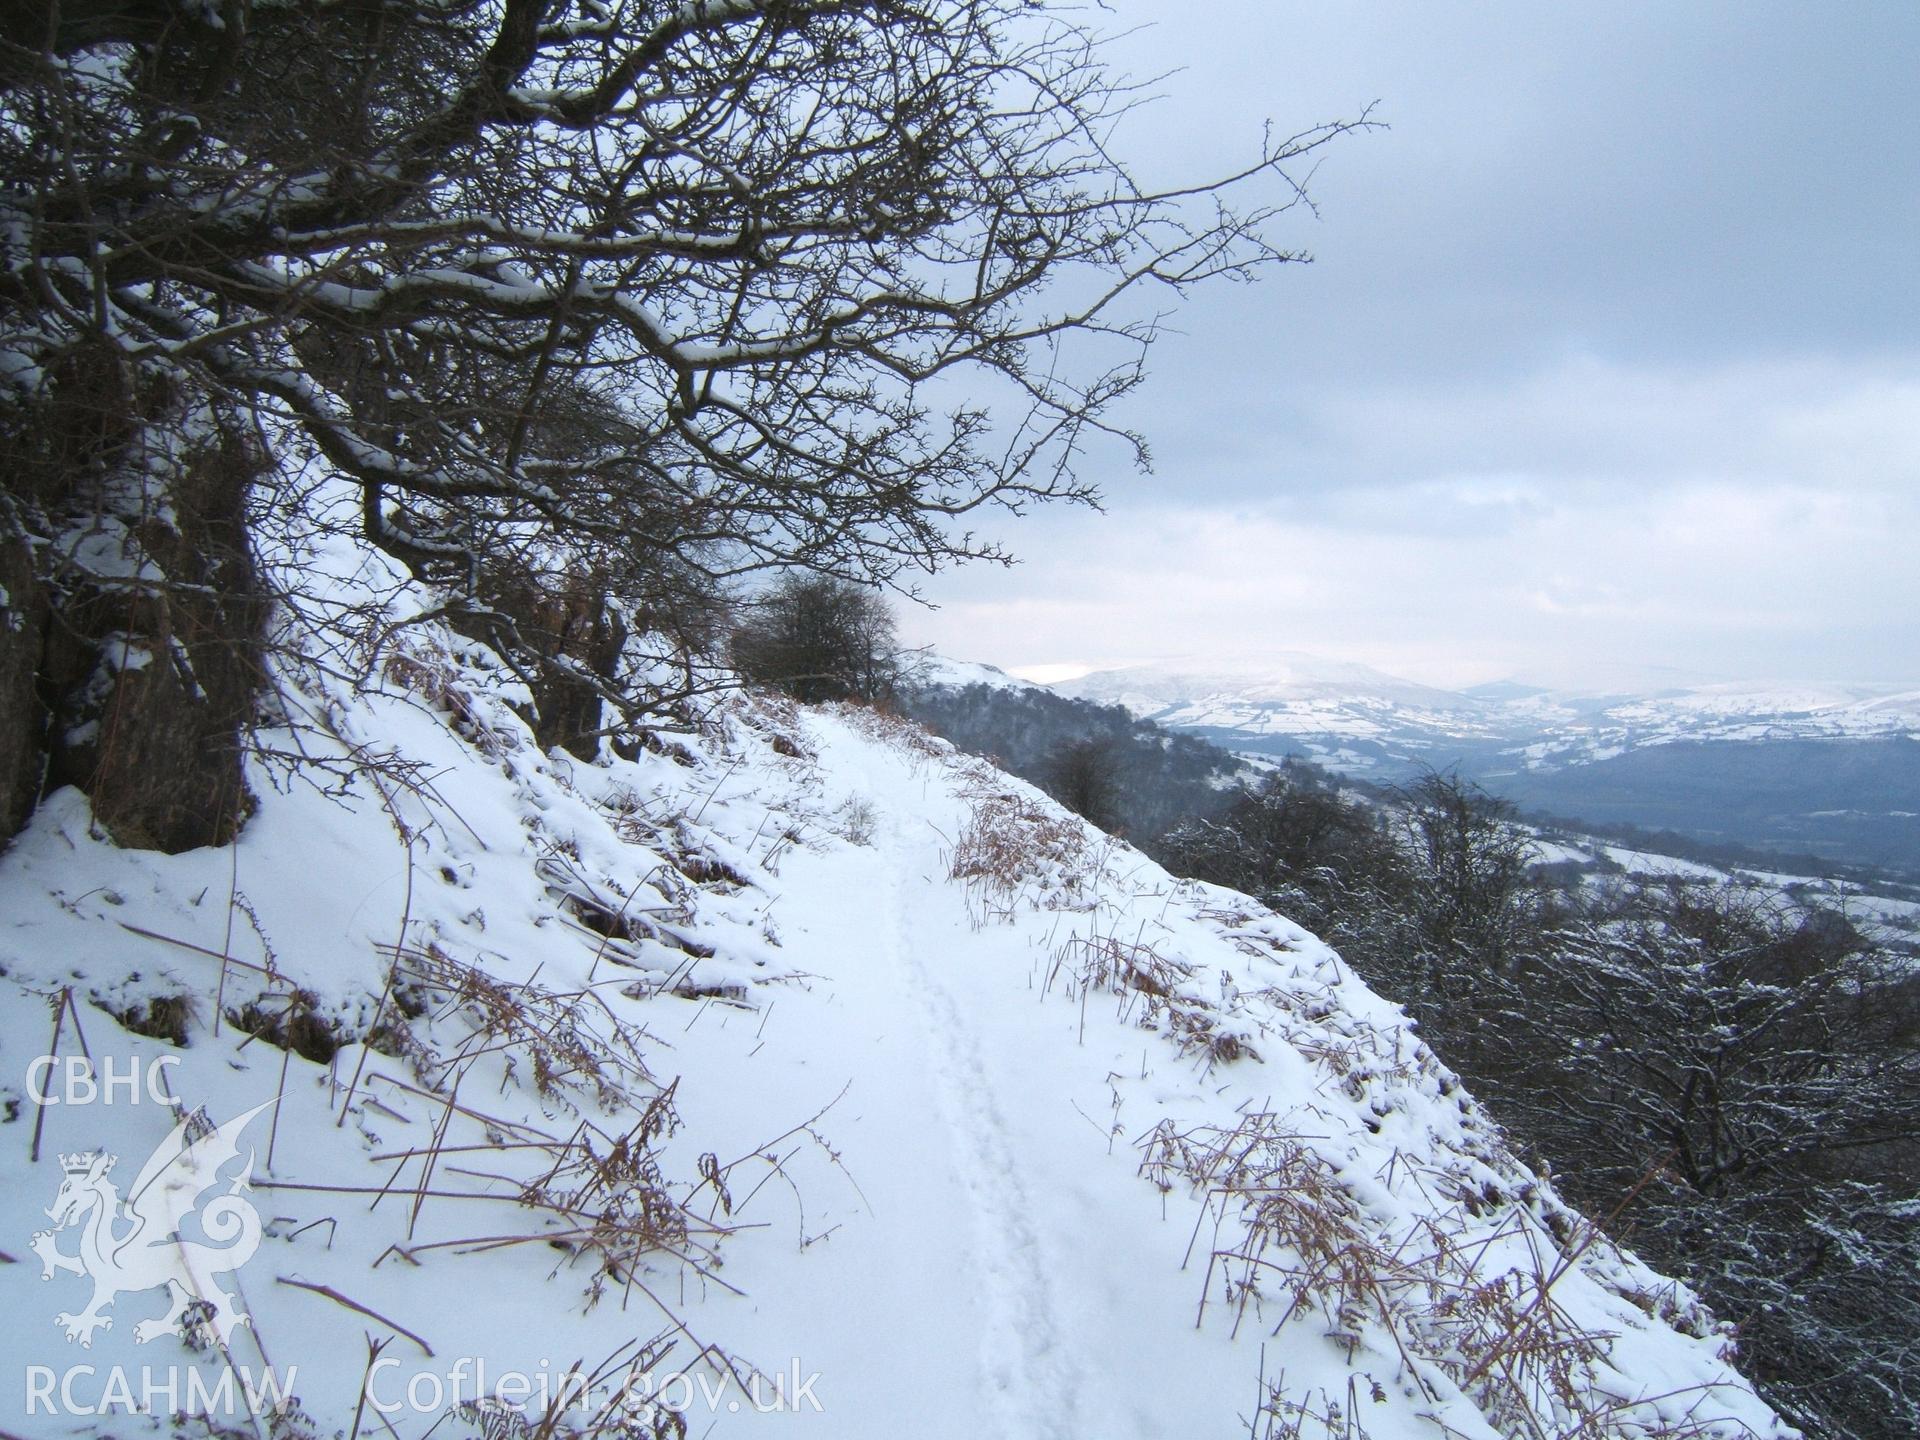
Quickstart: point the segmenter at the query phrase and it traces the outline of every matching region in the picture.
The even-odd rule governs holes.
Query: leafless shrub
[[[642,1058],[644,1031],[617,1017],[592,989],[561,993],[531,982],[508,982],[433,945],[401,953],[402,973],[442,1018],[457,1015],[467,1031],[459,1043],[429,1066],[434,1080],[482,1055],[500,1054],[511,1075],[525,1065],[529,1082],[542,1099],[563,1104],[570,1093],[585,1093],[604,1110],[631,1104],[652,1091],[652,1078]]]
[[[969,815],[950,853],[949,878],[965,882],[976,906],[975,923],[980,926],[993,918],[1011,918],[1023,898],[1055,909],[1085,904],[1095,862],[1085,825],[1076,817],[1006,787],[1005,777],[984,768],[968,774]]]
[[[1071,935],[1054,950],[1043,989],[1045,995],[1059,982],[1084,1005],[1095,991],[1116,996],[1118,1012],[1124,1020],[1163,1030],[1185,1051],[1202,1051],[1212,1062],[1225,1063],[1258,1054],[1234,1024],[1235,1017],[1216,1000],[1201,993],[1192,964],[1164,954],[1153,945],[1097,933]]]
[[[1192,1246],[1211,1229],[1198,1320],[1216,1303],[1231,1315],[1234,1331],[1255,1317],[1278,1335],[1299,1322],[1346,1348],[1349,1365],[1380,1351],[1434,1403],[1444,1399],[1421,1375],[1445,1374],[1501,1433],[1561,1440],[1636,1440],[1745,1433],[1712,1407],[1710,1386],[1679,1396],[1628,1399],[1609,1392],[1605,1369],[1610,1337],[1584,1329],[1554,1299],[1554,1288],[1601,1238],[1589,1225],[1562,1244],[1533,1225],[1524,1207],[1510,1207],[1496,1225],[1484,1223],[1464,1205],[1445,1206],[1400,1234],[1372,1216],[1328,1162],[1280,1116],[1264,1112],[1245,1115],[1233,1126],[1159,1124],[1140,1141],[1141,1173],[1164,1192],[1194,1194],[1203,1200]],[[1264,1400],[1253,1433],[1264,1436],[1360,1434],[1351,1401],[1291,1394],[1263,1380]],[[1502,1266],[1488,1257],[1520,1248],[1526,1262]]]
[[[833,712],[845,723],[868,739],[910,756],[925,760],[945,760],[953,755],[952,747],[912,720],[885,706],[848,703],[833,707]]]
[[[831,816],[833,831],[850,844],[865,847],[873,845],[877,824],[877,813],[871,801],[861,796],[850,796]]]
[[[753,600],[730,638],[729,653],[743,680],[779,691],[807,704],[846,699],[874,703],[889,699],[897,685],[899,668],[894,618],[882,592],[824,575],[789,574]]]

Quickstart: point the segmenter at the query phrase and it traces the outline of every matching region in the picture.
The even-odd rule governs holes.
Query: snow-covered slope
[[[929,651],[913,652],[907,671],[910,684],[959,688],[979,684],[994,689],[1024,690],[1042,688],[989,664],[955,659]]]
[[[1726,742],[1822,739],[1920,738],[1920,691],[1855,686],[1773,687],[1716,684],[1645,697],[1589,696],[1550,693],[1511,702],[1503,707],[1516,731],[1531,723],[1541,731],[1521,752],[1530,766],[1604,758],[1627,749],[1679,742]]]
[[[0,1212],[2,1429],[25,1437],[153,1433],[165,1422],[92,1408],[178,1407],[234,1368],[285,1385],[299,1409],[272,1421],[214,1404],[218,1434],[973,1436],[1763,1436],[1787,1433],[1729,1366],[1729,1342],[1682,1287],[1651,1273],[1562,1206],[1404,1023],[1315,938],[1237,894],[1178,881],[997,771],[876,713],[737,698],[632,758],[582,764],[539,754],[504,700],[514,689],[485,653],[420,624],[362,694],[319,672],[288,678],[305,765],[254,769],[261,804],[235,847],[169,856],[116,850],[93,831],[81,797],[57,794],[0,861],[0,956],[9,1178]],[[165,1229],[137,1174],[175,1130],[158,1088],[219,1126],[264,1105],[223,1158],[210,1139],[156,1179],[196,1244],[156,1247],[248,1315],[220,1345],[152,1332],[168,1301],[132,1257]],[[241,1264],[211,1211],[254,1210],[261,1238]],[[103,1183],[125,1207],[113,1243],[81,1244]],[[89,1325],[87,1272],[123,1287]],[[88,1090],[139,1060],[143,1086]],[[594,1384],[543,1410],[576,1366]],[[508,1376],[508,1409],[472,1401]],[[186,1043],[129,1034],[106,1010]]]
[[[1230,661],[1172,661],[1097,672],[1052,687],[1063,694],[1121,706],[1172,727],[1243,732],[1248,735],[1380,736],[1396,726],[1429,724],[1450,735],[1475,725],[1479,705],[1463,696],[1408,682],[1362,665],[1293,652],[1252,654]]]

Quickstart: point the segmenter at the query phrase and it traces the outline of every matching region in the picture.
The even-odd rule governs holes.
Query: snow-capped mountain
[[[1325,660],[1297,652],[1281,652],[1233,662],[1173,662],[1097,672],[1052,687],[1064,695],[1122,707],[1168,727],[1198,732],[1235,748],[1307,753],[1356,770],[1374,769],[1393,752],[1422,743],[1423,735],[1449,739],[1486,733],[1481,705],[1469,697],[1416,684],[1358,664]]]
[[[1799,739],[1868,739],[1920,735],[1920,689],[1891,689],[1859,686],[1773,687],[1721,684],[1636,696],[1544,692],[1507,699],[1495,705],[1504,725],[1516,738],[1538,729],[1518,752],[1529,767],[1600,759],[1624,749],[1681,741],[1757,741]]]
[[[1461,696],[1401,679],[1358,663],[1328,660],[1301,652],[1285,651],[1221,660],[1166,663],[1100,671],[1052,687],[1066,695],[1123,705],[1140,713],[1155,707],[1178,706],[1202,716],[1211,701],[1238,715],[1266,706],[1284,707],[1326,702],[1341,704],[1366,701],[1414,711],[1472,708]]]
[[[1119,705],[1173,728],[1214,731],[1254,740],[1278,736],[1298,737],[1312,752],[1359,738],[1413,754],[1453,742],[1492,741],[1528,768],[1604,758],[1625,748],[1683,740],[1743,740],[1920,737],[1920,688],[1719,684],[1635,694],[1537,687],[1513,680],[1456,691],[1422,685],[1358,664],[1287,652],[1228,663],[1173,661],[1096,672],[1052,687],[1061,694]]]
[[[1358,665],[1284,652],[1227,664],[1179,660],[1098,672],[1054,687],[1062,693],[1124,706],[1140,716],[1245,753],[1300,756],[1362,778],[1394,783],[1425,767],[1454,767],[1527,804],[1586,819],[1669,828],[1746,843],[1796,846],[1837,858],[1920,866],[1920,686],[1695,684],[1631,693],[1545,688],[1514,680],[1454,692],[1425,686]]]
[[[977,684],[993,689],[1027,689],[1040,688],[990,664],[953,659],[930,651],[911,652],[907,664],[907,676],[911,684],[961,688]]]

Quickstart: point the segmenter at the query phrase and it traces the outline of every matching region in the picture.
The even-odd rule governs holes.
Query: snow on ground
[[[1041,689],[1045,688],[1019,678],[993,665],[950,658],[928,650],[914,653],[908,667],[910,683],[923,686],[943,686],[959,689],[976,683],[994,689]]]
[[[1618,1251],[1518,1164],[1448,1070],[1317,939],[1237,894],[1172,879],[1019,782],[878,714],[736,698],[633,758],[586,764],[538,754],[487,657],[421,625],[369,696],[308,675],[299,738],[314,763],[301,775],[256,765],[260,806],[235,847],[170,856],[118,850],[94,833],[82,798],[57,794],[0,861],[0,1051],[10,1176],[0,1207],[0,1413],[15,1436],[144,1435],[165,1427],[124,1411],[147,1400],[166,1412],[235,1369],[280,1377],[300,1409],[271,1423],[211,1405],[220,1434],[794,1436],[1660,1436],[1789,1434],[1728,1366],[1728,1343],[1686,1291]],[[248,1319],[226,1338],[135,1335],[168,1307],[125,1236],[43,1280],[43,1251],[74,1255],[91,1219],[52,1229],[56,1191],[133,1182],[174,1130],[174,1111],[122,1088],[89,1104],[83,1062],[38,1077],[66,1104],[36,1106],[28,1069],[54,1038],[61,1058],[88,1052],[94,1079],[158,1059],[154,1085],[219,1125],[263,1104],[225,1168],[189,1177],[258,1211],[258,1250],[231,1272],[193,1245],[195,1287],[228,1285]],[[575,1367],[595,1377],[588,1408],[541,1411]],[[126,1286],[90,1327],[82,1263]],[[104,1010],[185,1027],[185,1047],[123,1031]],[[505,1376],[520,1414],[471,1403]],[[313,1059],[247,1034],[238,1022],[303,1044]]]
[[[1614,844],[1601,844],[1597,849],[1631,876],[1668,879],[1698,880],[1713,883],[1724,881],[1729,873],[1723,869],[1704,863]]]
[[[1591,864],[1594,857],[1591,849],[1570,844],[1564,841],[1545,838],[1536,831],[1528,830],[1533,861],[1535,865],[1578,864]]]

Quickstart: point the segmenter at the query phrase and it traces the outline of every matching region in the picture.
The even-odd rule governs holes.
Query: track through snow
[[[827,1123],[862,1189],[897,1195],[921,1215],[921,1238],[907,1255],[870,1252],[847,1284],[857,1294],[902,1265],[971,1303],[944,1334],[938,1313],[880,1314],[864,1342],[894,1350],[888,1366],[919,1379],[930,1406],[921,1419],[923,1435],[999,1435],[1014,1440],[1061,1440],[1076,1434],[1081,1363],[1061,1325],[1048,1257],[1032,1218],[1036,1208],[1023,1174],[1037,1163],[1020,1155],[1004,1115],[1006,1103],[977,1031],[980,1018],[956,998],[939,973],[965,926],[954,888],[935,878],[945,869],[940,836],[927,819],[902,805],[928,792],[928,778],[907,759],[821,725],[815,737],[834,750],[826,770],[876,811],[871,845],[837,858],[831,914],[813,914],[807,927],[841,962],[819,983],[833,988],[836,1008],[863,1017],[874,1033],[910,1036],[885,1068],[856,1075],[845,1116],[837,1109]],[[875,1094],[922,1097],[915,1105],[874,1110]],[[949,1249],[941,1274],[926,1273],[929,1244]],[[832,1243],[856,1256],[866,1249],[860,1236],[842,1233]],[[797,881],[818,857],[801,854],[784,873]],[[829,1055],[858,1056],[863,1038],[848,1034],[846,1049],[826,1048]]]
[[[890,962],[900,967],[917,999],[939,1111],[970,1210],[974,1249],[969,1279],[979,1290],[986,1313],[979,1349],[983,1382],[1004,1436],[1036,1438],[1072,1436],[1080,1384],[1077,1363],[1061,1330],[1053,1301],[1047,1256],[1030,1220],[1035,1208],[1011,1143],[994,1079],[985,1062],[972,1019],[922,958],[927,947],[913,929],[903,893],[910,885],[922,907],[933,908],[943,899],[908,859],[938,865],[940,857],[912,843],[897,812],[884,818],[878,849],[886,949]]]

